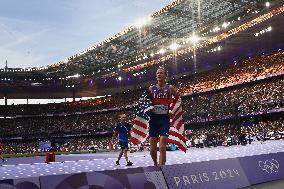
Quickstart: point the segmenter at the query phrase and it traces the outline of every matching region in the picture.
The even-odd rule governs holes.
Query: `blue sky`
[[[94,45],[115,34],[122,31],[127,27],[131,25],[141,18],[145,17],[160,9],[166,5],[170,4],[173,0],[0,0],[0,68],[4,67],[6,58],[8,61],[8,67],[37,67],[55,63],[80,51]]]

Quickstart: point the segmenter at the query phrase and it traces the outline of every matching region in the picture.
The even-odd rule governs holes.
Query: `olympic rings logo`
[[[279,168],[280,166],[277,160],[273,159],[270,160],[267,160],[263,162],[264,161],[259,161],[258,164],[259,166],[262,170],[267,172],[268,174],[272,174],[274,171],[275,173],[279,171]]]

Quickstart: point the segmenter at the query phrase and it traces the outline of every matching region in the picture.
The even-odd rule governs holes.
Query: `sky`
[[[9,68],[17,68],[38,67],[52,64],[71,56],[108,38],[132,25],[138,20],[147,16],[159,10],[166,5],[170,4],[174,0],[0,0],[0,68],[3,68],[7,59]]]

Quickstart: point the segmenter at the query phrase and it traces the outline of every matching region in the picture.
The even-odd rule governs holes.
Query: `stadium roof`
[[[104,76],[115,75],[110,73],[117,73],[126,68],[131,67],[146,61],[150,61],[165,54],[170,51],[187,47],[192,45],[190,40],[194,32],[201,37],[206,38],[214,35],[227,29],[230,24],[227,23],[239,16],[243,18],[255,11],[259,11],[265,9],[265,0],[244,0],[240,1],[228,0],[210,0],[206,1],[184,0],[178,0],[146,18],[142,18],[135,26],[131,26],[124,31],[119,33],[112,37],[65,60],[49,66],[49,68],[55,67],[55,72],[65,72],[70,71],[74,73],[94,74],[100,72],[99,76],[104,75]]]

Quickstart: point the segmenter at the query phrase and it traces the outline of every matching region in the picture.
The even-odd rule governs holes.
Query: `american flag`
[[[130,141],[136,145],[138,145],[142,143],[146,140],[148,136],[148,132],[150,116],[150,111],[153,107],[153,106],[150,95],[148,91],[145,91],[140,98],[136,107],[135,112],[136,116],[133,122],[133,127],[131,131],[131,136]],[[170,119],[171,117],[170,130],[168,140],[169,143],[172,143],[177,145],[182,151],[186,152],[186,141],[184,128],[184,124],[182,118],[183,111],[182,110],[181,103],[181,99],[179,96],[178,98],[174,98],[173,102],[170,105]]]

